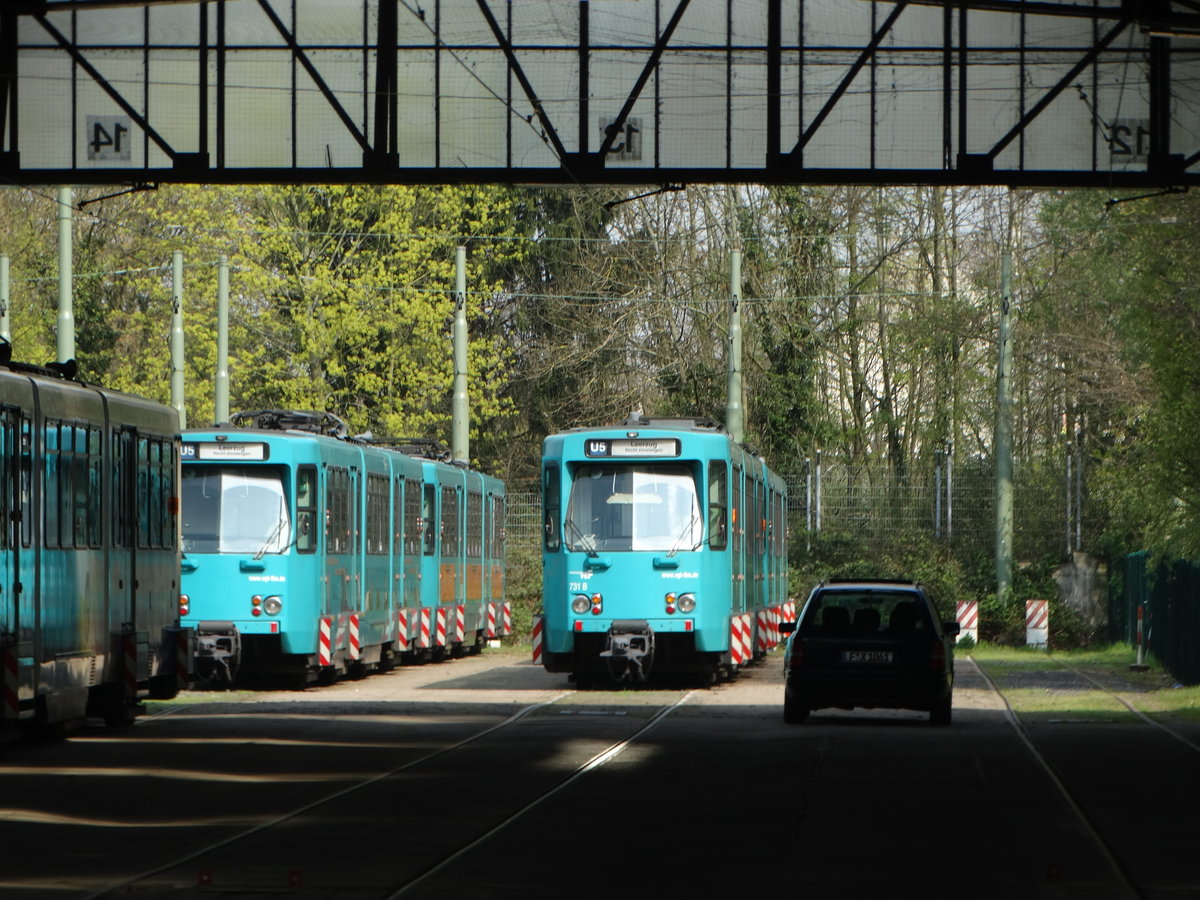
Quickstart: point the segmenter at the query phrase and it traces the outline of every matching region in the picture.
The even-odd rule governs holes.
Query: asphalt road
[[[953,725],[935,729],[918,713],[818,711],[801,727],[783,724],[780,662],[776,655],[720,688],[573,692],[567,681],[508,653],[482,655],[299,692],[189,693],[125,730],[86,728],[60,740],[0,746],[0,898],[188,897],[380,900],[387,898],[795,897],[1060,898],[1170,900],[1199,896],[1200,735],[1172,736],[1147,725],[1045,720],[1015,726],[1002,701],[967,660],[959,659]]]

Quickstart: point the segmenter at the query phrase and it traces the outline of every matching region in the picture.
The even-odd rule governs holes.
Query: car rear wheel
[[[952,714],[952,698],[949,694],[942,700],[936,701],[930,712],[930,724],[937,726],[943,726],[951,724]]]
[[[784,703],[784,721],[788,724],[801,724],[807,719],[810,711],[808,707],[790,694],[785,694]]]

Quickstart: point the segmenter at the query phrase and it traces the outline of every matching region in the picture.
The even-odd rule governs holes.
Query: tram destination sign
[[[585,456],[589,458],[672,458],[680,456],[680,441],[674,438],[629,438],[627,439],[588,439],[585,443]]]
[[[268,446],[262,442],[183,442],[181,450],[181,459],[185,461],[264,461],[268,459]]]

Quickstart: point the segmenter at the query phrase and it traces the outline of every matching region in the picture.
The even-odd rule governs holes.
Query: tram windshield
[[[287,499],[280,470],[243,466],[184,466],[182,474],[181,515],[184,552],[252,554],[256,556],[283,552],[290,546],[292,530]]]
[[[695,550],[702,541],[702,522],[694,476],[687,466],[679,464],[603,464],[582,466],[575,471],[564,526],[564,536],[569,550],[592,553],[600,551],[651,551],[672,554],[681,550]]]

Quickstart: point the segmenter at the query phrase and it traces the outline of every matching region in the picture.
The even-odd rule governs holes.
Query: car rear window
[[[883,633],[898,634],[928,632],[933,628],[927,608],[921,595],[911,591],[829,591],[815,595],[806,607],[799,628],[800,633],[813,635],[854,633],[859,634]]]

